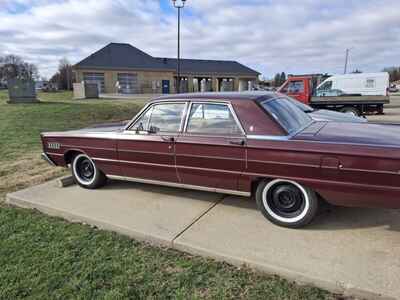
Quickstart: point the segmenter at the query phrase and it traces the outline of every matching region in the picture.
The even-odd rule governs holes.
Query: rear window
[[[267,100],[261,103],[262,107],[271,114],[274,119],[290,134],[291,134],[309,125],[312,121],[311,117],[310,117],[296,105],[289,100],[284,98],[277,98],[279,99]]]

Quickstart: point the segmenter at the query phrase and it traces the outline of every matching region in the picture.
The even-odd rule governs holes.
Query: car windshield
[[[306,113],[291,101],[285,98],[277,98],[279,99],[267,100],[260,103],[273,117],[278,122],[283,126],[286,131],[290,134],[294,133],[310,124],[313,120]]]

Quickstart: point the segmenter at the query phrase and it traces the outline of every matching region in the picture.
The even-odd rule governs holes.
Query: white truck
[[[290,75],[287,80],[278,90],[278,92],[286,94],[301,102],[309,105],[317,109],[327,109],[350,113],[357,116],[374,113],[383,114],[384,104],[391,103],[388,95],[389,79],[389,74],[385,72],[380,73],[364,73],[337,75],[331,76],[327,78],[320,75]]]
[[[316,89],[316,96],[334,96],[335,91],[340,94],[335,96],[340,96],[344,94],[350,95],[361,96],[387,96],[389,85],[389,74],[386,72],[382,72],[378,73],[359,73],[339,75],[335,75],[328,78],[318,85]]]

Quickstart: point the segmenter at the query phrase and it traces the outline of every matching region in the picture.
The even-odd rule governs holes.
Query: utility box
[[[74,99],[80,99],[95,98],[99,98],[99,89],[98,84],[94,83],[88,83],[83,82],[79,83],[74,83],[73,86],[73,95]]]
[[[84,86],[85,94],[85,98],[99,98],[99,87],[97,83],[85,83]]]
[[[37,98],[35,86],[35,82],[33,80],[29,80],[14,78],[8,80],[8,87],[9,99],[8,103],[35,103],[39,102]]]

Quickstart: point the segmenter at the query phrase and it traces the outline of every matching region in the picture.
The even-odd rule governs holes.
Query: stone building
[[[83,82],[97,83],[101,93],[144,94],[167,94],[176,92],[177,75],[176,70],[177,60],[173,58],[163,58],[153,57],[129,44],[111,43],[73,66],[76,82]],[[181,59],[181,92],[231,91],[248,90],[257,80],[259,73],[235,61],[185,59]]]

